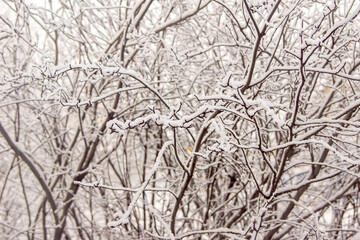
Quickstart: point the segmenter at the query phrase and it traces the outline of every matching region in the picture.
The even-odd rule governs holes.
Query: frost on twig
[[[176,119],[173,113],[167,116],[161,115],[157,110],[153,110],[153,113],[148,115],[144,117],[140,117],[133,120],[127,120],[126,122],[122,122],[118,120],[111,120],[107,123],[107,127],[113,132],[124,134],[128,130],[132,129],[136,127],[146,125],[151,121],[155,123],[155,124],[164,128],[170,127],[173,128],[190,128],[194,120],[200,117],[203,117],[204,115],[213,111],[213,107],[205,105],[197,109],[198,110],[191,114],[180,118],[181,119]]]

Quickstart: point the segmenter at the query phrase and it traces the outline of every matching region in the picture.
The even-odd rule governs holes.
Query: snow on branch
[[[191,127],[192,122],[197,118],[202,117],[206,114],[214,111],[213,107],[206,105],[198,108],[198,110],[191,114],[183,117],[179,119],[172,119],[175,115],[173,111],[167,116],[162,115],[156,110],[152,108],[153,113],[148,115],[144,117],[140,117],[133,120],[127,120],[125,123],[115,119],[111,120],[107,123],[107,127],[111,129],[112,132],[116,132],[122,134],[124,134],[127,130],[132,129],[138,126],[147,124],[152,120],[156,125],[161,126],[164,128],[170,127],[175,128],[187,128]]]
[[[118,191],[133,192],[137,192],[141,189],[139,188],[134,188],[118,187],[108,186],[110,185],[99,184],[99,182],[87,183],[80,182],[78,181],[74,181],[74,184],[86,187],[90,187],[101,188]],[[171,189],[159,188],[147,188],[143,191],[147,191],[164,192],[168,192],[175,197],[176,197],[176,195]]]

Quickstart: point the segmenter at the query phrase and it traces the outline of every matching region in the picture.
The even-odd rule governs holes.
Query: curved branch
[[[52,210],[56,224],[58,223],[58,217],[56,213],[56,209],[57,209],[55,201],[50,189],[41,175],[39,171],[35,165],[32,161],[24,152],[18,145],[9,135],[3,126],[0,121],[0,131],[9,145],[17,155],[21,157],[23,160],[29,167],[39,182],[41,186],[46,194],[48,200],[49,200]]]

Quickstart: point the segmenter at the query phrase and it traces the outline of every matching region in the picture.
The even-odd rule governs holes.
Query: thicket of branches
[[[127,0],[37,1],[3,0],[0,12],[0,239],[9,239],[295,239],[347,239],[355,234],[359,228],[360,98],[359,18],[360,6],[358,1],[286,0],[228,0]]]

